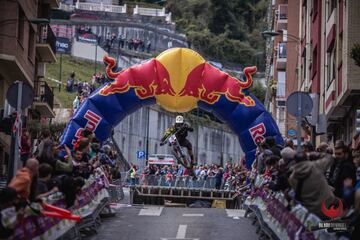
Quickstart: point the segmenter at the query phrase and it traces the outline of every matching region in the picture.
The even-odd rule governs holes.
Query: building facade
[[[44,79],[46,67],[46,63],[56,62],[56,39],[49,25],[51,7],[52,9],[58,7],[58,0],[45,0],[33,1],[29,0],[15,1],[5,0],[1,2],[0,11],[0,107],[1,111],[0,120],[0,175],[5,174],[7,162],[9,158],[10,141],[11,137],[5,129],[9,127],[8,120],[15,111],[8,103],[6,99],[6,93],[10,86],[16,81],[21,81],[25,84],[29,85],[34,91],[34,97],[33,104],[23,112],[23,124],[26,125],[26,121],[30,119],[54,118],[53,105],[54,98],[52,91],[46,83]]]
[[[358,14],[360,7],[360,2],[355,0],[332,0],[328,1],[324,0],[304,0],[300,9],[301,15],[300,26],[301,24],[301,60],[298,67],[300,71],[299,78],[299,89],[309,92],[313,95],[315,111],[312,112],[313,124],[313,131],[306,133],[318,142],[323,141],[328,141],[332,142],[338,139],[349,141],[355,133],[356,123],[356,111],[359,107],[360,80],[359,76],[360,72],[360,67],[356,65],[350,54],[353,45],[360,42],[360,17]]]

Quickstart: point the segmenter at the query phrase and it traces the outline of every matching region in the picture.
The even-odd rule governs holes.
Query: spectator
[[[48,164],[44,163],[39,165],[39,169],[38,170],[39,174],[37,188],[37,198],[41,198],[46,197],[58,191],[57,187],[55,187],[49,191],[48,187],[48,183],[50,180],[52,176],[53,168]]]
[[[65,196],[65,202],[68,208],[69,207],[73,206],[76,198],[76,196],[81,190],[85,183],[83,178],[81,177],[73,177],[65,175],[59,175],[52,179],[51,184],[49,184],[50,188],[54,188],[57,187],[61,193],[62,192]]]
[[[294,144],[292,140],[292,139],[289,138],[285,140],[285,142],[284,147],[288,147],[292,149],[294,149]]]
[[[316,161],[309,161],[304,153],[296,154],[296,163],[294,166],[294,170],[291,175],[289,179],[290,184],[295,191],[295,198],[305,207],[311,212],[324,219],[325,217],[321,211],[321,205],[323,201],[334,201],[334,195],[331,188],[327,183],[324,173],[329,166],[334,163],[334,159],[328,154],[323,158]]]
[[[20,209],[15,207],[15,205],[19,205],[17,203],[17,193],[13,188],[7,187],[5,188],[0,190],[0,239],[8,239],[14,232],[18,219],[17,215],[20,215],[19,212]]]
[[[349,182],[352,188],[355,184],[356,178],[356,172],[354,164],[352,160],[350,149],[345,144],[343,140],[338,140],[335,144],[335,163],[331,165],[329,177],[329,181],[331,186],[335,188],[334,192],[337,197],[343,198],[345,207],[348,208],[353,202],[353,196],[344,196],[344,185],[345,183],[347,188]]]
[[[31,141],[29,133],[27,129],[25,128],[22,129],[21,142],[21,149],[20,153],[21,157],[21,160],[23,164],[24,167],[25,165],[27,160],[30,156],[31,152]]]
[[[310,142],[306,141],[307,142],[304,142],[302,146],[303,148],[304,153],[307,154],[308,154],[314,151],[315,150],[314,147]]]
[[[329,145],[325,142],[321,142],[317,148],[316,151],[322,153],[326,153],[327,149],[328,151]]]
[[[50,140],[45,140],[43,143],[43,147],[39,152],[38,158],[40,163],[46,163],[53,167],[57,173],[71,173],[73,169],[72,160],[71,162],[71,153],[69,148],[65,145],[64,144],[64,149],[68,157],[70,157],[66,162],[59,159],[58,160],[57,153],[58,149],[59,150],[60,146],[55,146],[54,142]]]
[[[134,164],[130,170],[130,177],[131,181],[130,183],[131,185],[135,185],[136,183],[136,178],[137,170],[135,165]]]
[[[36,187],[34,190],[34,185],[36,186],[38,171],[39,162],[36,159],[32,158],[28,159],[24,167],[18,170],[16,174],[11,181],[8,186],[16,190],[16,191],[22,198],[27,199],[33,200],[35,196]]]
[[[215,187],[216,189],[220,189],[222,181],[223,175],[223,168],[220,167],[217,172],[215,176]]]
[[[74,87],[75,77],[75,72],[72,72],[67,81],[66,88],[68,92],[72,92]]]
[[[256,165],[257,170],[259,174],[263,174],[265,170],[265,162],[266,158],[272,155],[273,154],[271,150],[270,150],[268,145],[264,142],[261,142],[258,148],[258,154],[255,165]]]
[[[73,103],[73,108],[74,112],[79,108],[80,104],[80,100],[79,95],[77,95],[74,100]]]

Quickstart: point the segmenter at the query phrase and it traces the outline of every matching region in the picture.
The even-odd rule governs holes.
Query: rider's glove
[[[161,141],[160,146],[162,146],[166,143],[162,142]]]

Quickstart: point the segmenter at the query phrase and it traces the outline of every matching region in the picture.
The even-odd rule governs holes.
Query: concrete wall
[[[162,110],[157,106],[148,108],[142,108],[136,111],[132,114],[123,119],[121,123],[115,127],[115,138],[126,159],[130,162],[141,166],[145,166],[145,160],[139,160],[135,157],[137,151],[146,149],[146,136],[148,123],[149,121],[149,154],[160,153],[170,153],[169,146],[159,146],[160,140],[166,128],[170,126],[174,121],[176,115]],[[188,137],[193,146],[195,158],[198,159],[199,164],[211,163],[220,164],[222,158],[224,163],[231,161],[238,164],[244,154],[241,149],[237,135],[233,134],[225,125],[214,125],[210,124],[202,125],[193,124],[194,132],[190,133]]]

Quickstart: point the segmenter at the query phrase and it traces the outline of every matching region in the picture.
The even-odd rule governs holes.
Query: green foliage
[[[355,43],[357,44],[354,44],[351,50],[350,56],[354,59],[356,65],[360,67],[360,43]]]
[[[60,81],[60,55],[57,55],[57,63],[47,64],[46,73],[46,81],[48,82],[49,86],[53,87],[55,97],[60,101],[63,107],[68,108],[72,108],[72,103],[76,95],[76,92],[70,93],[65,90],[65,85],[67,80],[72,72],[75,72],[76,76],[75,78],[84,81],[90,81],[94,72],[94,62],[77,59],[71,56],[67,55],[62,55],[62,78],[61,76],[62,84],[61,91],[59,91],[59,85],[55,82],[48,79],[48,78],[52,78]],[[104,65],[100,63],[97,63],[97,71],[104,72]]]
[[[264,103],[265,99],[266,90],[264,86],[259,82],[255,80],[251,88],[249,89],[250,93],[254,95],[260,102]]]
[[[254,54],[260,51],[264,51],[265,43],[260,34],[261,30],[265,27],[265,21],[267,6],[267,0],[180,0],[168,0],[166,6],[172,13],[179,31],[186,33],[188,40],[197,50],[208,57],[216,59],[220,61],[228,61],[246,65],[253,65],[256,61]]]
[[[27,127],[33,139],[36,139],[40,137],[41,136],[41,132],[45,130],[46,129],[50,130],[51,135],[55,141],[58,141],[60,138],[66,126],[66,123],[54,123],[46,125],[41,124],[38,120],[29,120],[27,123]]]

